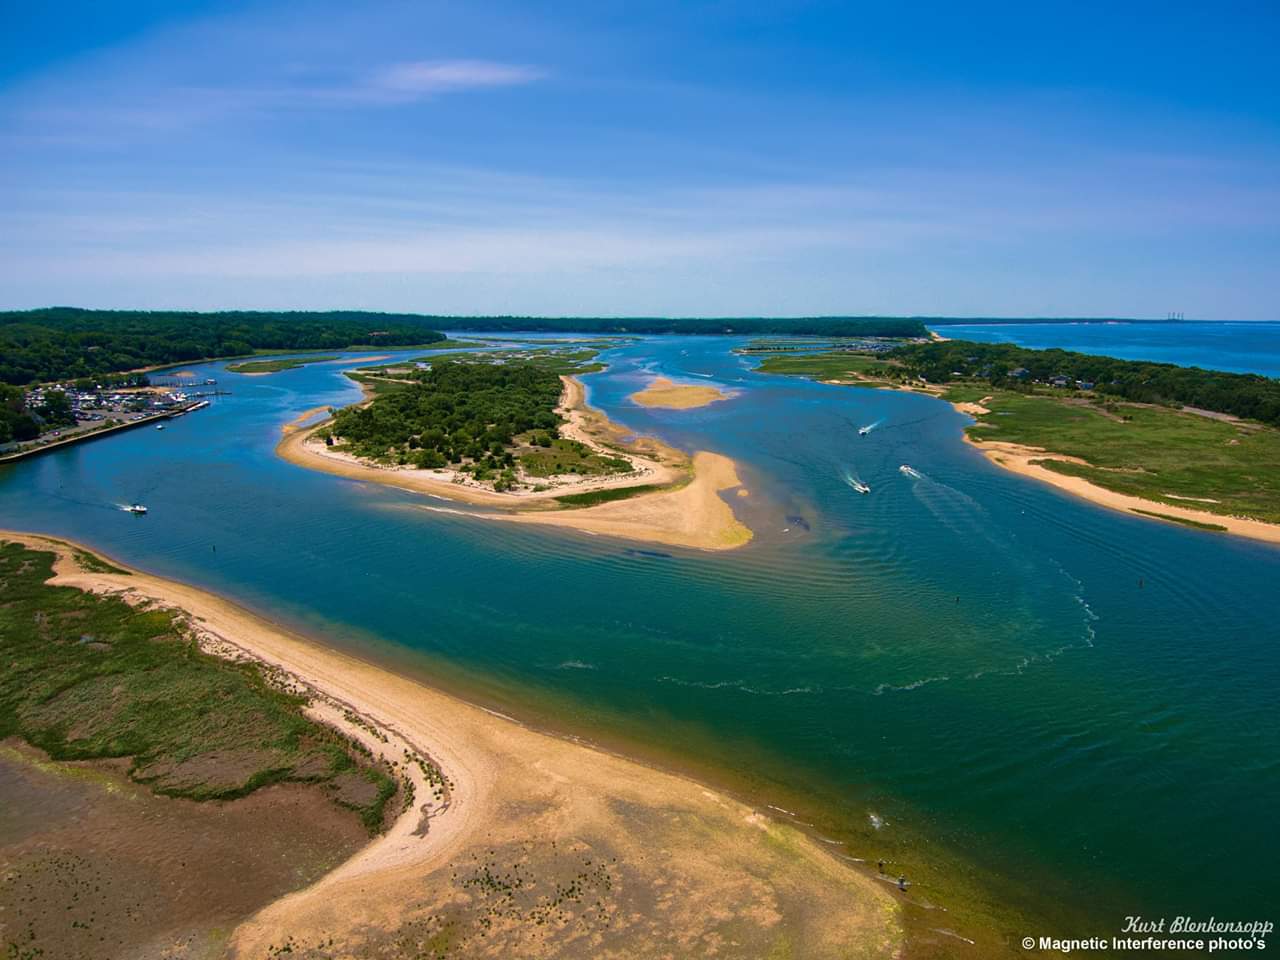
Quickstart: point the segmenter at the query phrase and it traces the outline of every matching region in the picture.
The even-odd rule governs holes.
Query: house
[[[1055,388],[1066,388],[1071,385],[1071,380],[1064,375],[1059,375],[1050,379],[1050,384]]]
[[[1022,367],[1018,367],[1009,372],[1009,377],[1021,380],[1027,378],[1029,375],[1029,370]]]

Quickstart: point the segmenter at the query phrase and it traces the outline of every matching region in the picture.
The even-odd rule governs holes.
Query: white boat
[[[138,515],[143,515],[147,513],[147,506],[136,503],[128,507],[128,512]]]
[[[871,492],[871,488],[866,484],[860,481],[854,481],[852,484],[853,488],[858,492],[862,494],[868,494]]]
[[[858,429],[859,436],[867,436],[871,432],[872,426],[865,426]]]
[[[900,472],[906,476],[912,478],[919,479],[923,478],[921,474],[910,466],[904,464],[899,467]]]
[[[165,425],[161,424],[157,424],[156,429],[159,430],[163,430],[165,429]]]

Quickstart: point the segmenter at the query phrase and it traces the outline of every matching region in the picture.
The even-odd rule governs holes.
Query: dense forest
[[[1137,402],[1181,404],[1252,419],[1280,427],[1280,380],[1254,374],[1240,374],[1145,361],[1126,360],[1053,349],[1034,350],[1012,345],[953,340],[901,346],[888,355],[902,364],[908,374],[921,376],[930,382],[941,383],[956,379],[958,375],[986,380],[997,386],[1015,389],[1026,382],[1065,376],[1069,380],[1091,382],[1097,392]],[[1018,377],[1013,374],[1021,369],[1027,372]]]
[[[918,319],[882,317],[833,317],[777,318],[751,317],[705,318],[691,317],[679,318],[641,317],[615,318],[566,317],[478,316],[474,317],[440,317],[428,318],[443,328],[455,331],[532,332],[613,334],[785,335],[835,337],[923,337],[929,335],[925,325]]]
[[[0,312],[0,382],[18,385],[87,377],[150,366],[252,354],[256,350],[341,349],[356,345],[396,346],[433,343],[444,339],[427,318],[414,315],[358,312],[245,312],[111,311],[53,308],[29,311]]]
[[[364,458],[425,469],[452,468],[503,492],[527,483],[536,486],[555,475],[612,475],[632,469],[629,460],[599,452],[577,441],[558,436],[561,420],[556,410],[563,390],[559,373],[581,368],[562,358],[540,355],[525,359],[480,360],[472,359],[434,360],[428,369],[406,374],[414,382],[378,394],[370,404],[340,410],[329,430],[328,442],[341,441],[347,451]]]
[[[429,468],[469,460],[478,461],[492,456],[509,466],[508,449],[516,435],[536,430],[555,437],[560,421],[555,411],[563,388],[557,372],[532,362],[500,364],[446,361],[418,374],[417,382],[405,389],[382,395],[369,405],[346,408],[338,412],[330,433],[349,444],[352,452],[360,456],[381,458],[395,452],[408,452],[414,465]]]

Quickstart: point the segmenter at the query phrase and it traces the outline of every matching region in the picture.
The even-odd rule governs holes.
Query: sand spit
[[[500,520],[567,527],[590,533],[709,550],[731,549],[751,541],[752,531],[736,518],[731,507],[720,495],[722,491],[737,489],[737,496],[747,496],[732,460],[718,454],[702,452],[695,455],[693,461],[694,479],[684,487],[568,511],[497,515]]]
[[[715,402],[730,399],[730,395],[714,386],[704,385],[677,384],[665,377],[657,377],[642,390],[630,395],[629,399],[642,406],[648,407],[672,409],[689,409],[705,406]]]
[[[1109,490],[1081,478],[1058,473],[1041,465],[1044,460],[1062,460],[1088,466],[1087,461],[1053,453],[1044,449],[1006,442],[974,439],[966,434],[965,441],[978,448],[990,461],[1007,470],[1045,482],[1097,505],[1150,519],[1164,519],[1168,522],[1185,521],[1224,527],[1225,532],[1266,542],[1280,544],[1280,525],[1247,518],[1231,516],[1154,501]]]
[[[634,436],[585,403],[585,387],[574,377],[561,377],[564,388],[559,412],[565,421],[560,434],[611,457],[625,457],[633,466],[627,473],[602,477],[549,477],[544,489],[498,493],[453,471],[376,466],[327,447],[317,436],[324,424],[301,430],[296,425],[315,410],[285,426],[276,454],[293,464],[352,479],[384,484],[448,500],[510,511],[485,517],[544,523],[647,542],[720,550],[740,546],[751,540],[751,531],[738,520],[718,492],[740,486],[733,461],[717,454],[699,453],[692,458],[654,438]],[[628,488],[638,486],[665,488],[623,500],[569,510],[555,499],[567,495]]]
[[[71,545],[35,535],[3,533],[2,538],[58,552],[55,583],[169,605],[185,610],[215,652],[252,657],[287,675],[313,694],[324,719],[363,731],[366,745],[392,754],[409,748],[431,758],[449,780],[447,803],[436,802],[425,785],[389,831],[310,887],[280,899],[238,928],[232,936],[232,957],[276,956],[282,948],[300,958],[429,956],[446,946],[451,957],[590,957],[732,956],[893,957],[902,947],[902,911],[897,893],[832,856],[797,829],[689,779],[668,774],[577,742],[543,733],[285,631],[233,604],[189,586],[134,571],[131,575],[91,572],[77,564]]]

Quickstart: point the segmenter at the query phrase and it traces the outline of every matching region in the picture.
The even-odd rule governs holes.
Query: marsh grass
[[[48,584],[55,555],[6,543],[0,549],[0,652],[6,669],[0,674],[0,739],[17,735],[57,760],[128,759],[130,777],[160,794],[203,801],[239,798],[267,785],[287,781],[314,783],[338,803],[355,811],[371,832],[381,828],[387,803],[397,790],[397,780],[359,755],[340,733],[310,720],[302,713],[305,699],[272,687],[256,664],[231,662],[203,653],[181,619],[172,611],[135,607],[121,599]]]

